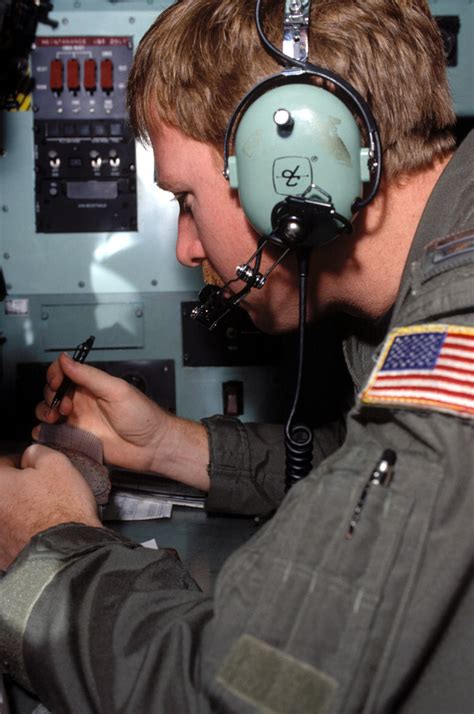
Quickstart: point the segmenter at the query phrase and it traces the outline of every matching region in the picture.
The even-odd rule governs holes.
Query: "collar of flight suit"
[[[412,282],[412,267],[421,260],[428,243],[444,236],[456,229],[462,230],[466,227],[463,209],[466,205],[465,191],[471,190],[472,170],[469,158],[474,155],[474,129],[456,151],[438,180],[430,196],[417,229],[402,275],[399,292],[394,307],[376,323],[366,324],[357,329],[344,340],[343,346],[346,363],[357,392],[367,380],[373,368],[380,349],[389,330],[397,324],[401,309],[409,294]]]

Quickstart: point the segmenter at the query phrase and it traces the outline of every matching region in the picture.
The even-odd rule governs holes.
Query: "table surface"
[[[144,542],[154,538],[159,546],[175,548],[184,564],[203,591],[211,592],[217,575],[228,556],[259,530],[254,518],[207,513],[204,509],[175,506],[171,518],[149,521],[113,522],[105,524],[110,528],[135,541]]]

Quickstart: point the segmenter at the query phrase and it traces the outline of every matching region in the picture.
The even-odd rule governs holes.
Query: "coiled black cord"
[[[303,376],[306,317],[307,281],[309,266],[310,248],[302,247],[296,250],[298,261],[299,285],[299,330],[298,353],[298,368],[294,399],[292,406],[285,428],[285,449],[286,453],[285,474],[285,490],[287,491],[291,486],[309,473],[312,467],[313,449],[313,430],[301,423],[293,423],[299,402],[301,388]]]

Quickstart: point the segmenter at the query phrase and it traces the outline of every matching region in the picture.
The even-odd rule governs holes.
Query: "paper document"
[[[139,544],[146,548],[158,550],[159,548],[158,544],[156,540],[157,539],[150,539],[150,540],[142,542]]]
[[[103,521],[118,520],[122,521],[135,520],[145,520],[171,517],[173,504],[172,502],[149,495],[138,495],[122,491],[117,491],[113,490],[107,505],[103,507],[102,514]]]

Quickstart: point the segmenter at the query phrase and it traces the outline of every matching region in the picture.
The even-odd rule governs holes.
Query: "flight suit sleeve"
[[[284,476],[285,460],[284,429],[283,425],[271,424],[244,423],[233,417],[214,416],[203,421],[208,433],[210,457],[209,471],[211,484],[206,506],[210,510],[248,515],[264,515],[273,511],[278,507],[284,496]],[[341,446],[345,436],[345,418],[342,416],[338,419],[314,429],[313,466],[316,466]]]
[[[0,580],[0,669],[28,689],[34,691],[52,712],[143,712],[156,711],[197,712],[199,705],[199,642],[213,613],[212,600],[203,594],[178,559],[165,551],[147,549],[108,530],[76,524],[64,524],[38,534],[21,553],[9,571]]]

